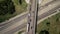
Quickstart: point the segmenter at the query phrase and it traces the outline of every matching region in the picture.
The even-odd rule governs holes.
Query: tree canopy
[[[11,14],[13,14],[15,11],[15,7],[12,1],[13,0],[3,0],[5,1],[1,1],[0,4],[0,15],[4,15],[8,13]]]

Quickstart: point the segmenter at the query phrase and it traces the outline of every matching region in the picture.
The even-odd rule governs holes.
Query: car
[[[28,16],[31,16],[29,12]]]

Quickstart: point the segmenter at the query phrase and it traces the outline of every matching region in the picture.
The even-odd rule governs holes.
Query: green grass
[[[5,14],[7,15],[2,16],[4,15],[0,15],[0,23],[1,23],[6,20],[10,20],[8,19],[11,18],[17,15],[13,14]]]
[[[59,13],[55,15],[51,17],[50,17],[47,19],[43,21],[39,24],[38,24],[37,28],[37,32],[38,34],[43,30],[45,30],[49,32],[49,34],[59,34],[60,32],[60,13]]]
[[[23,31],[19,31],[18,34],[22,34]]]
[[[27,3],[23,0],[21,1],[23,1],[21,5],[19,4],[19,0],[13,0],[16,10],[15,14],[16,13],[17,14],[21,14],[21,13],[26,11],[27,9],[26,10],[27,6]]]
[[[12,0],[14,3],[16,12],[13,14],[12,14],[0,15],[0,23],[1,23],[6,20],[8,20],[13,17],[26,11],[27,9],[26,10],[27,6],[27,3],[23,0],[22,4],[20,6],[19,1],[20,0]],[[1,1],[3,0],[0,0]]]

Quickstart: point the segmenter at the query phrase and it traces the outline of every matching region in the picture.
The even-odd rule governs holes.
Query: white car
[[[31,16],[29,12],[28,16]]]

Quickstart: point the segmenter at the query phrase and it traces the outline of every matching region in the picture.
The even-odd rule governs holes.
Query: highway
[[[0,25],[0,31],[8,27],[21,20],[25,18],[28,14],[29,13],[25,14],[15,19],[4,24]],[[45,8],[49,5],[56,2],[57,1],[52,1],[48,3],[43,6],[40,6],[42,7],[38,9],[41,10]]]
[[[5,32],[4,34],[6,33],[7,34],[9,33],[9,34],[12,34],[14,32],[21,29],[20,28],[24,27],[26,24],[25,24],[23,26],[21,25],[16,28],[15,28],[7,32]],[[7,27],[11,25],[14,23],[23,19],[27,16],[27,14],[24,15],[22,17],[19,17],[19,18],[18,17],[16,21],[15,20],[10,22],[9,24],[7,24]],[[40,14],[41,18],[40,19],[42,19],[42,17],[44,18],[44,17],[46,17],[46,15],[48,16],[47,14],[49,14],[50,15],[50,12],[52,14],[52,13],[55,13],[56,11],[54,11],[54,10],[56,10],[57,8],[59,8],[60,5],[59,6],[55,7],[55,9],[54,10],[51,9],[51,10],[49,10],[49,12],[43,14],[46,14],[46,15],[42,16]],[[0,34],[4,28],[3,28],[0,30]],[[57,2],[58,3],[58,2]],[[53,11],[54,11],[54,12]],[[24,16],[24,17],[23,17]],[[11,23],[11,24],[10,24]],[[9,24],[10,24],[10,25]],[[22,26],[22,27],[21,27]]]
[[[27,23],[24,23],[24,24],[19,25],[19,26],[9,31],[4,33],[4,34],[13,34],[15,32],[23,28],[26,27]],[[45,13],[45,14],[43,14],[43,16],[41,15],[38,17],[38,20],[42,19],[42,18],[46,17],[58,11],[55,11],[58,7],[55,9],[54,10],[51,10],[52,12],[49,11],[49,12]],[[60,7],[60,6],[59,6]],[[50,13],[49,13],[50,12]]]
[[[41,14],[47,12],[52,9],[55,9],[56,6],[60,5],[59,1],[57,0],[58,3],[54,2],[46,6],[47,7],[41,10],[39,10],[38,15],[38,16],[41,15]],[[43,12],[43,11],[44,11],[45,12]]]
[[[48,6],[50,4],[54,2],[55,2],[57,1],[52,1],[48,3],[43,6],[42,6],[38,9],[41,10]],[[26,14],[24,15],[23,15],[15,19],[14,18],[14,22],[15,20],[21,18],[19,19],[23,19],[21,17],[25,18],[23,17],[28,15]],[[0,26],[3,26],[9,23],[6,23],[1,25],[0,23]],[[13,20],[12,20],[12,21],[13,21]]]
[[[38,18],[35,16],[38,16],[38,7],[37,9],[38,5],[38,0],[30,0],[30,5],[29,8],[30,6],[29,10],[30,8],[29,12],[28,19],[27,27],[28,25],[27,30],[27,34],[37,34],[35,33],[36,29],[36,27],[37,23],[36,25],[37,21],[36,19]]]
[[[28,15],[26,14],[23,15],[11,21],[9,21],[9,22],[2,25],[0,25],[0,31],[6,28],[7,28],[15,23],[17,23],[17,22],[22,20]]]

